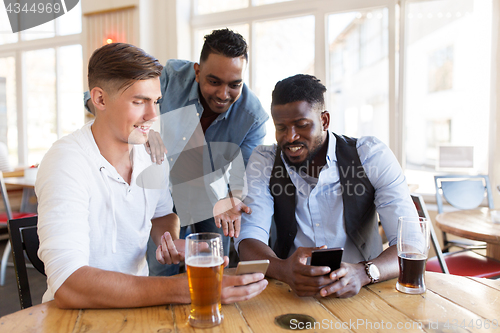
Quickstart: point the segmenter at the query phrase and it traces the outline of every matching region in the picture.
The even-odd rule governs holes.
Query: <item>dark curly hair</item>
[[[289,77],[280,81],[276,84],[272,94],[272,101],[271,106],[278,105],[282,105],[298,101],[306,101],[313,106],[319,105],[318,106],[323,109],[325,104],[324,99],[324,94],[327,89],[317,78],[311,75],[301,74],[297,74],[297,75]]]
[[[200,57],[200,64],[209,58],[207,57],[212,53],[220,54],[226,57],[233,58],[244,56],[246,61],[248,62],[248,55],[247,44],[244,38],[238,33],[236,33],[226,28],[227,29],[214,30],[211,34],[204,36],[205,40]]]

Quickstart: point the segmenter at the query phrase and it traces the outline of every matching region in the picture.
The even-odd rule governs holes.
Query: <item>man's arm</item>
[[[358,154],[368,177],[375,190],[375,203],[385,232],[389,240],[389,247],[376,258],[371,261],[379,268],[381,281],[396,277],[399,271],[396,245],[397,221],[399,216],[417,216],[415,208],[410,198],[407,184],[399,164],[390,149],[379,140],[373,137],[363,137],[358,140]],[[370,282],[363,263],[353,264],[343,263],[340,269],[330,274],[331,280],[341,279],[320,291],[323,297],[330,294],[340,297],[349,297],[358,293],[361,287]]]
[[[230,192],[227,198],[220,199],[214,206],[214,217],[217,228],[223,228],[224,235],[232,237],[238,237],[241,229],[241,213],[251,214],[252,210],[242,202],[243,198],[244,179],[245,168],[247,165],[251,155],[256,147],[263,144],[266,133],[266,123],[268,119],[267,113],[261,120],[255,123],[245,137],[240,146],[241,154],[243,159],[244,165],[241,167],[232,168],[229,172],[229,182],[231,186]],[[258,103],[260,108],[260,103]]]
[[[306,248],[302,247],[298,249],[288,259],[280,259],[269,246],[258,240],[249,238],[242,240],[239,244],[239,252],[241,260],[255,260],[268,259],[270,264],[266,274],[268,276],[287,283],[298,296],[314,296],[318,294],[323,286],[332,283],[331,279],[327,275],[331,270],[327,267],[311,266],[307,264],[307,258],[311,256],[313,250],[321,248]]]
[[[190,303],[189,287],[186,276],[162,277],[144,277],[103,270],[88,266],[84,266],[73,273],[61,286],[55,294],[54,298],[57,306],[61,308],[124,308],[149,306],[167,304]],[[242,301],[255,297],[263,291],[267,285],[267,281],[261,273],[236,276],[223,276],[222,301],[225,304]]]
[[[347,263],[342,263],[341,268],[333,272],[329,276],[333,282],[320,290],[320,295],[324,297],[331,295],[336,297],[345,298],[353,296],[359,293],[360,289],[371,282],[366,272],[364,263],[351,264]],[[371,261],[379,268],[380,274],[380,281],[396,278],[399,272],[397,249],[395,244],[385,250],[376,258]]]

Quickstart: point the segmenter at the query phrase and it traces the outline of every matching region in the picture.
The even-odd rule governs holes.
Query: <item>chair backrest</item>
[[[444,197],[449,204],[459,209],[472,209],[478,207],[484,199],[486,194],[488,205],[490,209],[494,209],[493,199],[488,175],[446,175],[444,176],[435,176],[436,200],[439,214],[443,212],[443,202],[442,197]]]
[[[4,206],[8,220],[12,219],[12,213],[9,201],[5,184],[3,177],[3,174],[0,170],[0,194],[1,194]]]
[[[12,245],[12,250],[19,296],[22,309],[32,306],[32,302],[31,297],[26,266],[26,264],[24,252],[32,264],[39,272],[45,275],[43,262],[39,258],[37,254],[39,246],[39,240],[37,232],[37,216],[33,216],[31,217],[9,220],[8,225],[9,233]]]
[[[413,202],[417,210],[419,217],[427,218],[429,222],[431,241],[433,245],[437,257],[443,273],[450,274],[440,246],[430,218],[424,201],[421,195],[416,194],[412,193],[411,196]]]

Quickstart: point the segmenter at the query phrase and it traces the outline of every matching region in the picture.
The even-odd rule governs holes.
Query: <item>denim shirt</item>
[[[321,171],[316,185],[305,177],[294,172],[284,160],[284,162],[291,179],[296,188],[296,208],[297,234],[290,255],[299,247],[318,247],[326,244],[328,248],[344,247],[343,262],[356,263],[365,259],[345,232],[344,210],[340,178],[336,155],[336,137],[329,131],[329,138],[326,164]],[[390,246],[397,243],[397,224],[399,216],[418,216],[410,197],[406,179],[397,160],[390,149],[375,137],[360,137],[357,142],[358,155],[368,177],[375,190],[375,205]],[[234,243],[237,249],[242,240],[248,238],[256,239],[266,244],[268,243],[271,220],[274,213],[274,202],[269,189],[269,182],[276,154],[276,145],[260,146],[255,149],[248,164],[246,176],[248,181],[248,195],[244,201],[252,210],[252,214],[242,214],[241,233]]]
[[[162,98],[160,102],[160,111],[162,115],[162,128],[170,140],[166,140],[173,153],[181,152],[186,143],[186,138],[190,138],[203,113],[203,107],[200,102],[199,85],[195,79],[194,62],[172,59],[167,62],[160,77],[161,83]],[[205,139],[208,144],[215,142],[232,143],[240,147],[245,166],[254,148],[262,143],[266,133],[265,122],[270,118],[256,96],[244,83],[239,99],[225,112],[219,115],[208,128],[205,133]],[[165,118],[164,114],[183,108],[182,112],[177,112],[173,118]],[[216,170],[218,165],[222,165],[217,158],[213,158]],[[174,126],[169,122],[165,119],[172,119]],[[183,107],[194,105],[194,109]],[[226,160],[232,157],[225,155]],[[195,117],[191,114],[185,114],[195,112]],[[193,120],[198,120],[195,124]]]

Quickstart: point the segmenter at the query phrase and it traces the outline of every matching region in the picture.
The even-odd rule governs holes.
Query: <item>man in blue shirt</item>
[[[252,214],[243,214],[241,235],[235,240],[241,260],[267,259],[271,261],[267,275],[287,283],[300,296],[326,296],[349,297],[357,294],[362,286],[395,277],[398,273],[396,241],[398,216],[417,216],[403,173],[396,159],[388,147],[375,137],[365,137],[354,139],[337,135],[329,131],[330,114],[324,108],[324,94],[326,89],[315,77],[307,75],[297,75],[278,82],[273,93],[271,112],[275,126],[277,145],[256,147],[247,166],[248,195],[244,202],[252,209]],[[341,268],[331,272],[329,267],[306,265],[314,249],[344,247],[344,254]],[[389,247],[383,252],[376,212],[380,216],[380,220],[389,241]],[[275,242],[272,248],[268,244],[273,214],[276,223]]]
[[[177,213],[183,226],[192,225],[193,232],[217,232],[225,234],[224,241],[225,255],[229,252],[229,237],[237,236],[239,231],[239,216],[234,217],[224,214],[225,208],[219,208],[215,215],[221,214],[215,222],[213,209],[217,202],[223,203],[229,201],[244,211],[249,211],[239,199],[243,183],[244,168],[254,148],[263,142],[266,132],[265,123],[269,118],[258,99],[243,82],[244,73],[248,62],[247,44],[241,35],[227,29],[215,30],[205,37],[199,63],[173,59],[168,61],[160,77],[162,98],[160,102],[161,122],[161,137],[150,133],[149,144],[152,159],[160,163],[164,157],[163,143],[166,148],[171,169],[172,195]],[[148,247],[148,260],[150,268],[150,275],[171,275],[177,273],[179,268],[161,265],[154,259],[156,248],[150,239]],[[237,196],[228,200],[221,200],[231,195]],[[227,190],[230,186],[232,193]]]

